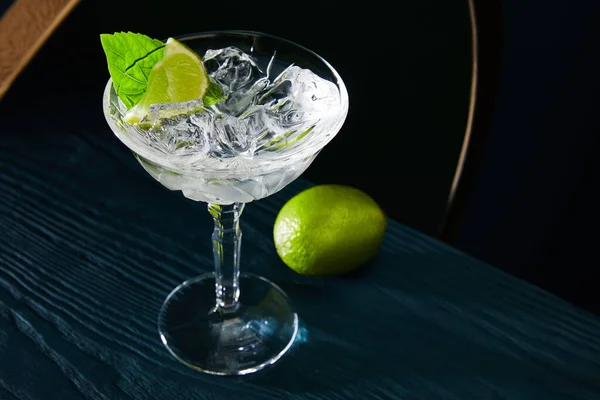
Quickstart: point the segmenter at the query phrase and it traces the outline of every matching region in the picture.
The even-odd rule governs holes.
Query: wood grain
[[[0,100],[16,78],[55,29],[64,19],[80,0],[16,0],[0,18]]]
[[[248,205],[243,216],[242,270],[267,276],[285,289],[296,305],[301,321],[301,334],[292,351],[273,367],[245,378],[225,378],[202,375],[174,361],[162,346],[155,325],[160,304],[172,288],[186,278],[211,270],[211,219],[204,206],[165,189],[149,177],[104,125],[89,125],[77,120],[76,114],[59,113],[61,102],[49,105],[25,126],[18,112],[0,124],[0,378],[0,399],[40,400],[55,399],[139,399],[168,400],[263,399],[332,400],[432,399],[599,400],[600,392],[600,320],[539,289],[514,278],[390,219],[379,255],[359,271],[345,277],[311,278],[298,276],[282,264],[273,249],[272,228],[277,211],[292,195],[312,185],[300,179],[271,197]]]

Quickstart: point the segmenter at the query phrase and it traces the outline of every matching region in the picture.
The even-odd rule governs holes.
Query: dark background
[[[458,233],[453,242],[458,248],[532,282],[578,305],[596,313],[600,313],[600,297],[597,254],[598,226],[600,221],[598,189],[599,165],[597,154],[600,125],[598,121],[598,95],[600,87],[598,50],[600,1],[527,1],[505,0],[489,2],[476,1],[480,13],[482,86],[479,100],[482,106],[476,113],[476,133],[488,136],[482,151],[471,194],[466,198],[465,209]]]
[[[471,30],[467,0],[427,0],[393,3],[378,1],[357,4],[330,2],[283,3],[199,2],[176,0],[166,2],[82,1],[46,44],[0,103],[2,118],[29,118],[69,112],[73,124],[114,141],[101,114],[100,98],[108,73],[98,34],[124,30],[138,31],[157,38],[215,29],[251,29],[285,37],[316,51],[334,65],[346,82],[350,95],[350,112],[344,128],[303,176],[318,183],[345,183],[359,187],[374,197],[391,217],[428,234],[437,236],[467,121],[471,79]],[[600,1],[476,0],[479,47],[479,79],[473,132],[476,146],[472,149],[467,190],[460,198],[460,218],[448,242],[470,254],[543,287],[590,311],[600,312],[596,254],[598,216],[597,171],[598,122],[597,116],[599,80],[597,59]]]

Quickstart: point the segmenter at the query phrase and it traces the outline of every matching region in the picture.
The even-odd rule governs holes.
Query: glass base
[[[160,336],[165,346],[174,357],[187,366],[206,373],[221,375],[242,375],[252,373],[274,363],[293,345],[298,329],[298,318],[284,292],[276,285],[264,278],[249,274],[241,274],[239,281],[240,289],[239,308],[224,314],[215,307],[215,274],[209,273],[187,280],[173,290],[165,300],[160,311],[158,322]]]

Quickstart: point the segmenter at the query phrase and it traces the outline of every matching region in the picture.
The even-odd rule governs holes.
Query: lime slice
[[[147,90],[140,102],[129,110],[124,117],[124,122],[137,125],[148,112],[151,105],[161,103],[177,103],[200,99],[204,96],[209,86],[210,81],[205,68],[200,57],[186,46],[175,39],[169,37],[166,44],[163,58],[153,67],[149,75]]]

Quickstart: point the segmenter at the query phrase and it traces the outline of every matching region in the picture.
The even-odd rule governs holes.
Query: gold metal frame
[[[472,48],[472,72],[470,96],[470,101],[466,129],[453,180],[449,192],[448,199],[446,205],[446,211],[441,226],[440,232],[444,232],[444,230],[447,226],[446,221],[451,209],[456,206],[456,195],[462,176],[471,140],[477,93],[478,81],[478,46],[477,23],[475,13],[474,0],[468,0],[472,35],[471,34]]]

